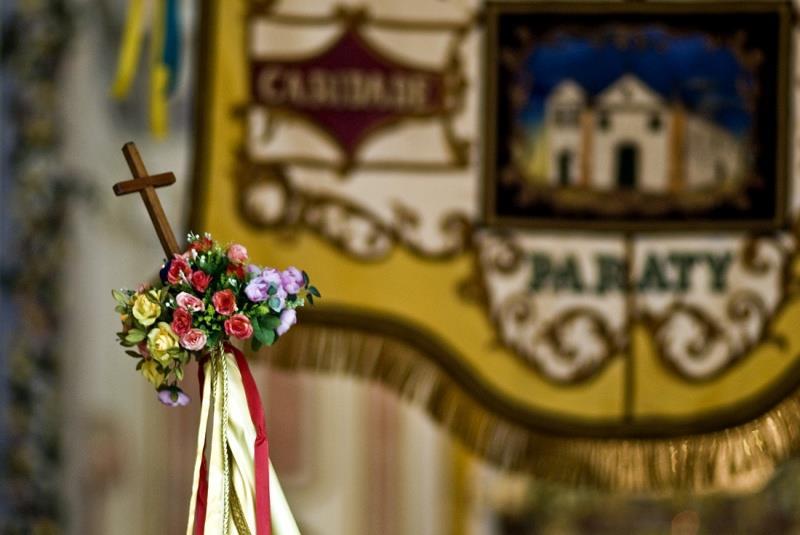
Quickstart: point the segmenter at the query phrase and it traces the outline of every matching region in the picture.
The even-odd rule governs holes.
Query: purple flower
[[[245,293],[251,302],[261,302],[267,300],[269,297],[268,290],[269,292],[269,283],[266,282],[259,276],[250,281],[245,288]]]
[[[278,296],[282,304],[286,296],[281,284],[281,278],[280,274],[277,270],[270,268],[266,268],[259,274],[249,282],[245,289],[245,293],[250,301],[255,302],[260,302],[265,301],[274,296]],[[270,287],[275,288],[270,295]]]
[[[273,311],[278,312],[282,311],[285,307],[286,303],[287,293],[281,286],[277,286],[273,295],[271,295],[268,301],[269,306]]]
[[[176,386],[164,387],[158,391],[158,398],[161,403],[170,407],[185,406],[190,402],[189,396]]]
[[[257,265],[253,264],[249,264],[246,266],[246,270],[251,276],[256,276],[260,275],[261,271],[261,270]]]
[[[293,309],[284,309],[280,316],[280,325],[277,327],[276,332],[280,337],[287,332],[296,322],[296,311]]]
[[[280,274],[282,286],[288,294],[297,294],[298,292],[303,286],[305,282],[302,272],[294,266],[290,266]]]
[[[281,286],[281,275],[279,271],[273,268],[266,268],[260,273],[260,278],[264,279],[267,282],[277,287]]]

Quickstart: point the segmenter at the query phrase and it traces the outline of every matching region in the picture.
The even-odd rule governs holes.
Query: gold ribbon
[[[153,136],[161,140],[168,134],[168,113],[167,90],[169,83],[170,72],[163,62],[163,54],[165,34],[166,0],[156,0],[155,11],[152,32],[150,54],[151,71],[150,76],[150,125]]]
[[[118,56],[117,69],[111,92],[113,98],[121,100],[126,98],[130,90],[140,55],[143,38],[143,23],[144,17],[143,0],[130,0],[128,7],[122,43]]]

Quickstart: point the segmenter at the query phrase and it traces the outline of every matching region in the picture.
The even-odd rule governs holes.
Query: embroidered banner
[[[251,253],[260,263],[315,265],[314,278],[328,291],[319,309],[307,312],[297,333],[264,355],[283,365],[345,371],[377,379],[421,403],[474,449],[496,462],[562,480],[629,489],[749,487],[763,482],[777,462],[796,451],[800,370],[797,235],[796,157],[788,150],[792,86],[790,7],[784,2],[600,3],[443,2],[438,0],[378,1],[345,5],[333,1],[235,2],[205,5],[193,228],[259,247]]]

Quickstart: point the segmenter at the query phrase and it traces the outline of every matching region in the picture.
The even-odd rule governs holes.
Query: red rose
[[[212,297],[212,303],[217,313],[227,316],[233,314],[236,310],[236,300],[234,294],[229,288],[225,290],[217,291]]]
[[[190,277],[190,281],[195,290],[201,294],[205,292],[213,277],[201,270],[197,270],[192,273]]]
[[[232,316],[224,322],[225,333],[230,336],[244,340],[250,338],[253,332],[253,328],[249,319],[243,314],[239,313]]]
[[[242,265],[230,264],[227,267],[227,273],[235,276],[240,279],[244,279],[245,275],[244,268]]]
[[[167,275],[167,279],[170,284],[176,285],[181,283],[183,279],[181,273],[187,278],[191,275],[191,269],[187,261],[183,256],[176,254],[170,264]]]
[[[192,323],[192,314],[183,308],[177,308],[174,312],[171,327],[174,332],[179,336],[186,334],[191,329]]]
[[[191,243],[189,247],[190,250],[194,250],[200,252],[204,252],[210,250],[214,242],[209,238],[205,236]]]

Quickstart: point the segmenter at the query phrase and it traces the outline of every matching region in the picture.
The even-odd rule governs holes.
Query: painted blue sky
[[[678,98],[690,109],[707,117],[737,135],[743,135],[750,129],[752,118],[739,91],[740,86],[751,87],[755,82],[753,75],[742,66],[731,51],[725,47],[714,47],[701,33],[673,35],[658,27],[648,27],[637,33],[634,39],[622,44],[610,31],[608,40],[565,34],[539,44],[527,58],[524,64],[533,81],[528,101],[518,118],[528,127],[536,127],[542,120],[544,100],[553,88],[564,79],[572,79],[582,86],[591,96],[595,96],[626,73],[634,74],[656,91],[669,100]]]

